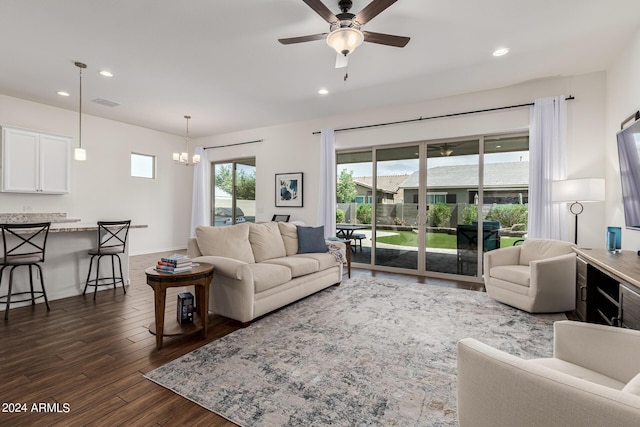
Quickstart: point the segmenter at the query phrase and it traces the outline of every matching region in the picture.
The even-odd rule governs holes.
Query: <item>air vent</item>
[[[101,98],[95,98],[97,99],[93,99],[92,102],[105,106],[110,107],[115,107],[120,105],[119,103],[105,99]]]

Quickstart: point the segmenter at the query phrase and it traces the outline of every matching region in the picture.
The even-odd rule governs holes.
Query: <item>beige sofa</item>
[[[569,426],[592,427],[617,427],[640,426],[640,331],[572,321],[563,321],[554,323],[554,344],[553,357],[549,358],[525,360],[496,349],[471,338],[458,341],[457,378],[457,402],[460,427],[565,427]]]
[[[324,243],[324,238],[315,233],[311,238],[309,232],[318,230],[309,227],[303,230],[305,239],[299,242],[296,225],[282,222],[272,222],[259,224],[247,223],[226,227],[196,227],[196,237],[188,240],[188,255],[193,261],[213,264],[215,268],[210,291],[209,311],[237,320],[247,325],[254,319],[332,285],[341,284],[343,263],[337,260],[344,257],[345,245],[339,242],[330,242],[340,252],[337,256],[331,252],[299,253],[299,243],[303,243],[308,251],[309,241]]]

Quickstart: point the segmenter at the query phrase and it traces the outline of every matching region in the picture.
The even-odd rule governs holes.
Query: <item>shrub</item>
[[[504,204],[502,205],[494,205],[489,211],[486,216],[486,220],[499,221],[502,227],[508,228],[513,226],[515,224],[528,224],[528,207],[524,205],[514,204]]]
[[[427,212],[427,225],[434,227],[448,227],[450,224],[450,220],[452,211],[450,207],[445,203],[437,203],[430,206]]]
[[[344,222],[345,214],[344,210],[338,208],[336,212],[336,223],[342,223]]]
[[[372,220],[372,205],[370,204],[363,204],[359,206],[356,212],[356,217],[359,222],[363,224],[371,224]]]
[[[475,221],[477,221],[478,213],[477,205],[470,205],[465,207],[462,211],[461,215],[461,219],[462,223],[466,225],[470,225]]]

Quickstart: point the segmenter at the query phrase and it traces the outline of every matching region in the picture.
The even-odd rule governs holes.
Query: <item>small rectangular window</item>
[[[151,178],[151,179],[155,178],[155,156],[135,153],[131,153],[131,177]]]

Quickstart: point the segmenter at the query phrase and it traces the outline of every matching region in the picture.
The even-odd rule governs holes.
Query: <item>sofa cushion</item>
[[[298,251],[298,237],[296,224],[290,223],[279,222],[278,224],[284,245],[285,245],[286,255],[289,256],[296,254]]]
[[[231,258],[253,264],[255,260],[249,239],[249,224],[245,223],[231,226],[223,227],[200,226],[196,227],[196,238],[199,249],[203,256],[219,256]]]
[[[311,258],[305,258],[294,256],[286,257],[271,259],[264,262],[267,263],[285,266],[291,270],[291,275],[293,278],[302,276],[319,271],[319,262]]]
[[[598,384],[618,390],[622,390],[625,384],[607,376],[583,367],[557,358],[543,358],[541,359],[532,359],[527,362],[538,364],[562,373],[594,383]]]
[[[530,267],[522,265],[508,265],[504,266],[498,266],[491,268],[489,274],[491,278],[495,278],[527,287],[530,287]]]
[[[282,257],[286,256],[285,248],[277,222],[269,222],[258,224],[249,223],[249,240],[253,253],[256,262],[261,262],[269,259]]]
[[[626,384],[622,390],[624,392],[634,394],[640,396],[640,374],[639,374],[634,377]]]
[[[575,245],[572,243],[558,240],[536,239],[526,239],[521,247],[520,254],[520,265],[529,265],[531,261],[534,261],[572,253]]]
[[[336,260],[336,256],[333,254],[328,252],[326,253],[310,253],[298,254],[293,257],[300,258],[309,258],[313,259],[317,261],[319,265],[319,270],[325,270],[334,266],[338,265],[338,261]]]
[[[279,265],[271,264],[267,262],[263,262],[261,263],[257,263],[246,265],[252,270],[253,276],[255,293],[263,292],[264,291],[286,283],[292,279],[291,270],[287,267]]]
[[[298,240],[298,254],[305,253],[322,253],[328,251],[324,236],[324,226],[314,227],[309,227],[297,226]]]

